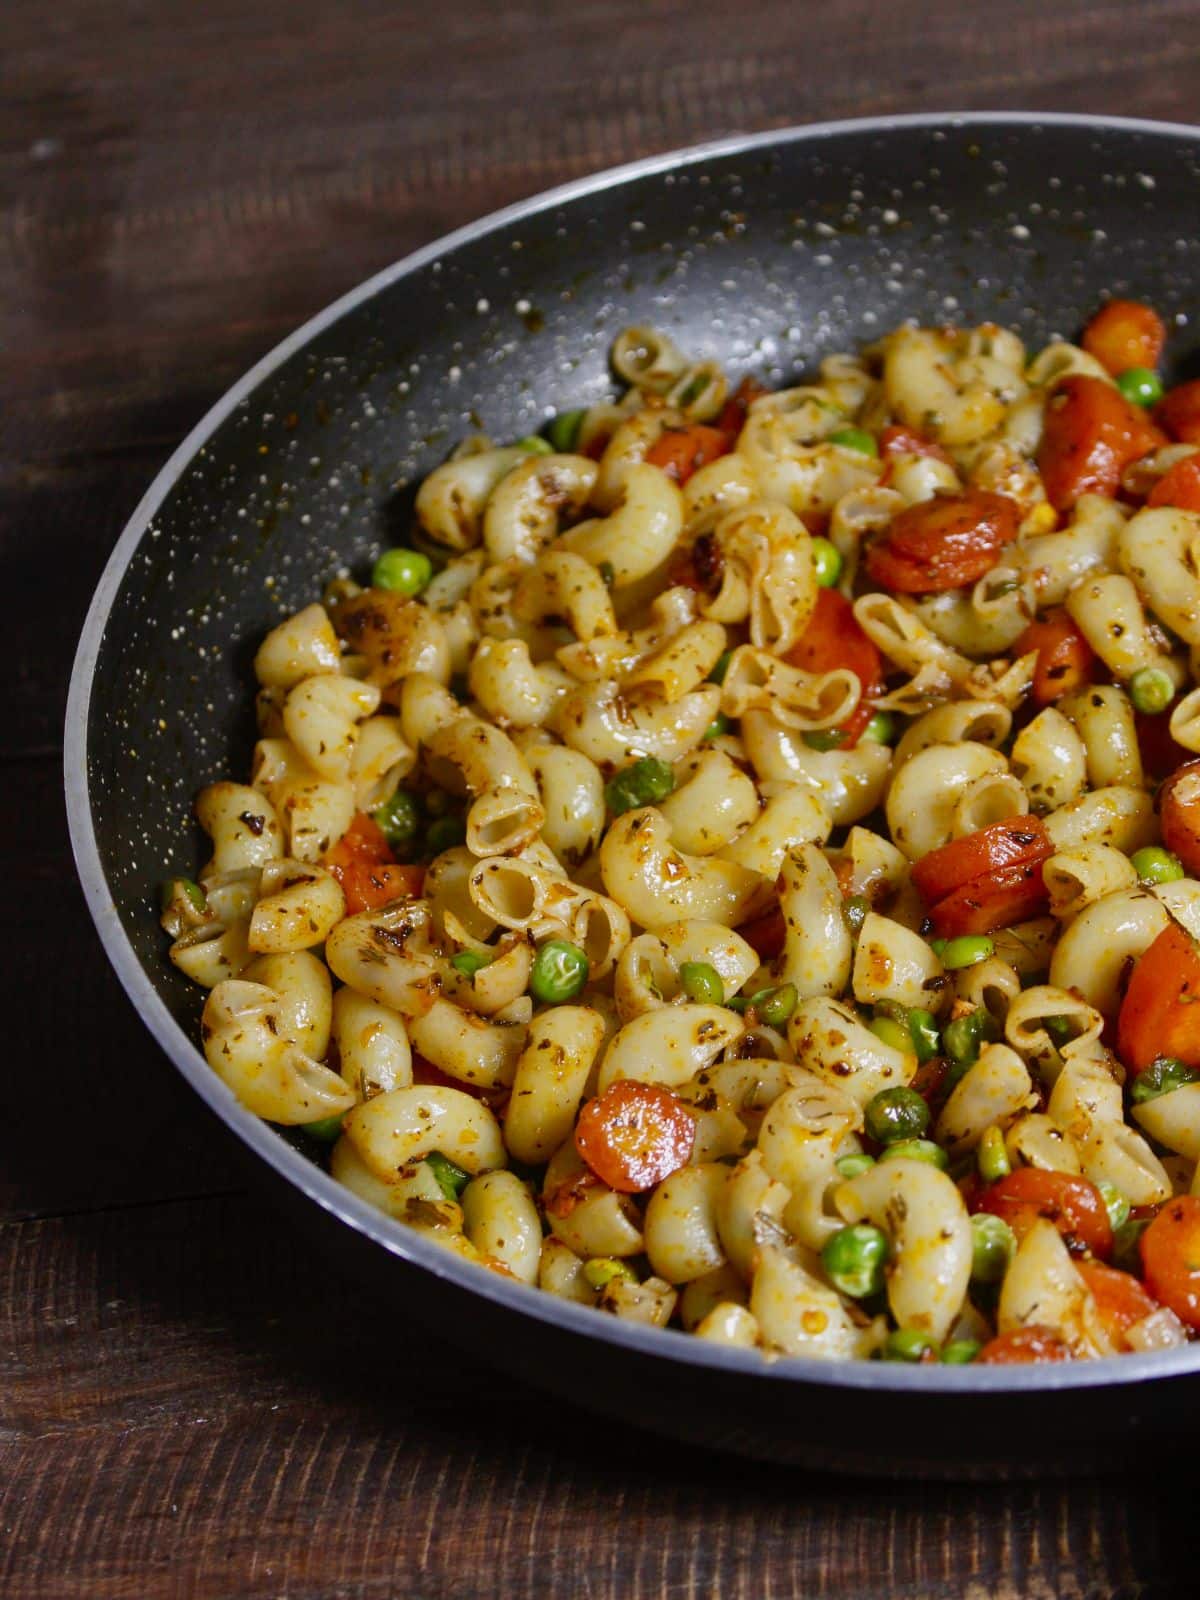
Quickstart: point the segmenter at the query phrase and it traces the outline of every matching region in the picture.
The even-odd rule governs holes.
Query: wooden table
[[[12,1600],[246,1596],[331,1597],[635,1596],[1146,1597],[1197,1593],[1193,1492],[1180,1481],[984,1487],[859,1483],[729,1463],[627,1435],[500,1382],[411,1326],[380,1327],[376,1310],[307,1256],[231,1170],[226,1141],[194,1115],[109,974],[75,887],[59,799],[60,722],[72,645],[103,560],[146,483],[183,433],[236,376],[299,321],[373,270],[467,219],[571,175],[703,137],[824,117],[950,106],[1087,109],[1184,119],[1195,114],[1200,42],[1193,1],[1002,0],[976,13],[950,2],[629,0],[419,6],[408,0],[164,3],[10,0],[0,21],[0,345],[5,351],[0,439],[8,703],[0,838],[9,996],[0,1199],[0,1591]]]

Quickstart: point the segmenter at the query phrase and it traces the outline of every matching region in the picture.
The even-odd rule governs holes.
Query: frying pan
[[[254,645],[282,613],[306,604],[337,569],[366,567],[382,543],[408,527],[414,486],[462,434],[479,427],[505,438],[535,430],[553,410],[589,403],[610,391],[606,351],[617,330],[634,320],[664,326],[684,350],[779,384],[830,352],[852,348],[908,317],[927,322],[994,319],[1015,326],[1030,343],[1076,331],[1104,291],[1149,299],[1175,327],[1171,348],[1184,363],[1200,262],[1200,131],[1179,126],[1060,116],[963,115],[835,123],[716,143],[604,173],[511,208],[427,247],[356,289],[279,345],[214,407],[160,472],[119,540],[94,598],[75,662],[66,723],[65,774],[71,832],[80,878],[105,949],[133,1003],[198,1100],[223,1121],[296,1223],[372,1291],[502,1369],[607,1415],[701,1444],[832,1470],[962,1476],[1102,1467],[1183,1440],[1200,1396],[1200,1346],[1104,1362],[985,1369],[778,1361],[619,1321],[478,1271],[361,1203],[286,1138],[236,1105],[195,1046],[199,993],[168,963],[154,908],[160,879],[197,863],[190,799],[203,782],[247,771],[253,736],[249,669]]]

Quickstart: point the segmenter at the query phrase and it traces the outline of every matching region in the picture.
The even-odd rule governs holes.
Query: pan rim
[[[907,1393],[1000,1394],[1124,1387],[1200,1371],[1200,1344],[1163,1352],[1124,1355],[1088,1362],[985,1368],[850,1361],[826,1362],[797,1356],[768,1360],[760,1352],[717,1346],[684,1333],[635,1325],[484,1271],[450,1254],[362,1201],[234,1100],[157,993],[121,924],[103,870],[90,802],[87,755],[91,691],[105,627],[123,579],[157,513],[195,456],[231,414],[278,368],[349,313],[387,288],[468,244],[549,210],[648,177],[765,149],[908,128],[956,132],[975,127],[1054,128],[1127,132],[1200,144],[1200,127],[1157,120],[1080,113],[946,111],[823,121],[706,141],[601,170],[515,202],[444,235],[377,272],[330,303],[272,348],[208,409],[155,475],[113,547],[88,609],[72,667],[64,724],[64,790],[72,852],[84,897],[105,954],[146,1029],[190,1086],[235,1136],[308,1200],[388,1253],[519,1315],[636,1355],[752,1381]]]

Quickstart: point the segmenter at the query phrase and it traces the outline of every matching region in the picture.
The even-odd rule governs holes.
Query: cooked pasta
[[[468,440],[420,486],[413,544],[384,552],[365,586],[344,577],[261,639],[254,659],[259,734],[248,784],[218,777],[195,802],[210,847],[195,879],[171,879],[162,906],[172,962],[208,992],[200,1026],[207,1061],[243,1108],[288,1129],[354,1193],[479,1268],[611,1315],[774,1357],[961,1363],[1087,1359],[1167,1347],[1200,1334],[1200,759],[1200,522],[1200,387],[1183,384],[1156,410],[1164,329],[1150,308],[1114,300],[1081,338],[1032,352],[1003,328],[897,328],[864,352],[826,358],[812,382],[772,393],[688,355],[653,327],[627,328],[612,353],[622,397],[553,418],[544,438]],[[1145,358],[1110,372],[1107,350]]]

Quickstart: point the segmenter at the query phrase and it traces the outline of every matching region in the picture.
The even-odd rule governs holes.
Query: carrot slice
[[[1147,1288],[1160,1302],[1168,1307],[1189,1327],[1200,1330],[1200,1198],[1185,1194],[1168,1201],[1141,1235],[1140,1246]]]
[[[1049,894],[1044,882],[1040,863],[1027,863],[1003,868],[961,887],[934,904],[929,913],[936,935],[943,938],[953,938],[968,934],[985,934],[1026,921],[1044,914],[1049,904]]]
[[[1117,1052],[1128,1069],[1138,1075],[1159,1056],[1169,1056],[1191,1066],[1200,1066],[1200,956],[1195,941],[1181,925],[1173,921],[1155,939],[1133,969],[1118,1017]]]
[[[648,450],[644,458],[647,463],[658,467],[677,483],[683,484],[703,465],[729,452],[731,447],[729,435],[717,428],[695,424],[681,429],[666,429]]]
[[[1082,337],[1082,347],[1099,361],[1109,373],[1115,376],[1133,367],[1154,368],[1160,359],[1166,340],[1166,328],[1158,314],[1147,304],[1129,300],[1112,300],[1102,307],[1088,324]]]
[[[1113,1242],[1112,1227],[1104,1200],[1096,1186],[1079,1176],[1033,1167],[1021,1167],[1000,1178],[981,1191],[973,1206],[974,1211],[991,1212],[1007,1221],[1018,1239],[1022,1238],[1039,1218],[1050,1220],[1069,1243],[1104,1258],[1111,1254]]]
[[[1015,816],[987,826],[930,852],[914,864],[911,875],[914,884],[926,903],[936,902],[959,888],[1006,868],[1043,862],[1055,852],[1044,823],[1035,816]]]
[[[1155,410],[1155,419],[1175,441],[1200,444],[1200,378],[1176,386],[1168,392]]]
[[[1013,645],[1013,653],[1019,656],[1036,650],[1038,658],[1034,669],[1033,698],[1038,705],[1046,706],[1091,682],[1095,659],[1094,653],[1072,617],[1062,607],[1056,607],[1029,625]]]
[[[956,494],[936,493],[932,498],[907,507],[893,518],[885,534],[868,552],[866,568],[873,581],[894,592],[919,594],[944,591],[976,582],[997,563],[1002,548],[1018,536],[1019,510],[1011,498],[975,488]]]
[[[688,1162],[695,1142],[696,1122],[681,1101],[659,1085],[621,1079],[585,1105],[576,1123],[575,1144],[579,1155],[604,1183],[618,1192],[633,1193],[650,1189]]]
[[[792,665],[810,673],[819,674],[847,668],[857,675],[862,685],[862,698],[852,715],[840,727],[843,748],[851,748],[856,744],[873,713],[870,701],[883,687],[882,659],[879,651],[855,618],[851,603],[835,589],[821,588],[818,593],[817,603],[802,636],[784,658]]]
[[[1072,1359],[1069,1347],[1054,1329],[1039,1324],[1028,1324],[1023,1327],[997,1336],[985,1344],[976,1358],[976,1364],[1023,1364],[1065,1361]]]
[[[1130,1348],[1125,1337],[1129,1329],[1158,1309],[1158,1304],[1132,1274],[1095,1261],[1078,1261],[1076,1266],[1094,1298],[1101,1323],[1118,1349],[1126,1350]]]
[[[1093,376],[1073,374],[1060,381],[1047,403],[1038,463],[1048,500],[1059,511],[1069,510],[1083,493],[1116,496],[1125,467],[1167,441],[1141,408],[1128,401],[1114,385]]]

